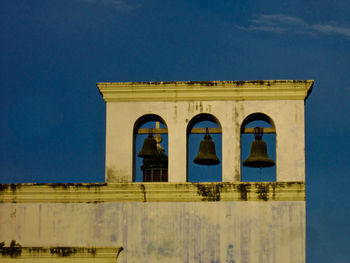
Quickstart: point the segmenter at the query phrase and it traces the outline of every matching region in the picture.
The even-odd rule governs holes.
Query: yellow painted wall
[[[3,185],[0,197],[0,242],[4,242],[8,246],[13,239],[22,247],[123,247],[117,262],[131,263],[148,262],[211,262],[223,263],[230,262],[284,262],[288,263],[305,262],[305,184],[298,182],[288,183],[194,184],[173,184],[169,183],[93,185],[86,184],[58,185]]]

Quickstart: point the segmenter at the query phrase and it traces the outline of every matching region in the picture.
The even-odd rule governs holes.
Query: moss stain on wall
[[[0,252],[3,257],[8,257],[15,258],[20,256],[22,252],[22,248],[21,245],[14,240],[12,240],[10,244],[10,246],[6,247],[5,244],[5,242],[1,242],[0,245]]]

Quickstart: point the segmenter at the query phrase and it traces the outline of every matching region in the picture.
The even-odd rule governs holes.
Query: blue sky
[[[122,81],[246,80],[275,79],[315,79],[314,90],[306,103],[305,112],[306,116],[307,262],[350,262],[350,204],[348,200],[350,141],[350,130],[348,122],[350,118],[350,2],[346,0],[274,1],[256,1],[134,0],[1,0],[0,5],[0,85],[1,89],[0,118],[0,183],[27,182],[100,182],[104,180],[105,104],[95,86],[95,82]]]

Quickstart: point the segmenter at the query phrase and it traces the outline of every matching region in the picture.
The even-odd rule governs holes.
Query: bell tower
[[[205,134],[205,129],[193,128],[189,132],[188,128],[192,120],[200,116],[210,116],[210,120],[214,120],[219,124],[218,128],[209,128],[209,134],[217,133],[222,135],[222,178],[222,182],[240,182],[242,166],[241,145],[240,138],[242,134],[249,133],[254,134],[254,129],[245,126],[252,121],[261,120],[270,123],[272,127],[261,129],[262,134],[276,134],[276,161],[276,182],[305,181],[305,163],[304,102],[311,90],[314,81],[276,80],[267,81],[225,81],[183,82],[99,83],[97,85],[106,103],[106,182],[135,182],[135,163],[139,149],[135,149],[135,135],[139,132],[148,133],[148,130],[139,131],[139,120],[147,120],[158,121],[164,124],[164,128],[153,128],[154,134],[168,134],[168,182],[188,182],[188,162],[192,162],[188,157],[188,133],[198,133]],[[255,162],[245,163],[247,167]]]
[[[161,259],[175,262],[305,262],[305,160],[304,103],[312,89],[313,80],[268,80],[266,81],[224,81],[186,82],[97,83],[99,90],[106,102],[106,182],[111,183],[121,183],[135,186],[135,170],[141,169],[134,164],[141,146],[136,147],[135,136],[140,133],[148,133],[139,124],[141,120],[152,120],[163,124],[163,128],[154,127],[153,134],[167,134],[167,145],[168,165],[167,176],[160,179],[164,183],[146,183],[159,180],[150,179],[147,174],[155,173],[160,166],[154,164],[154,169],[151,159],[144,158],[142,167],[143,175],[142,189],[145,189],[145,197],[149,203],[141,219],[157,223],[153,225],[146,224],[145,231],[154,235],[143,236],[145,244],[152,244],[158,252],[150,251],[145,247],[137,248],[135,237],[128,240],[136,243],[129,248],[128,258],[139,249],[149,262],[158,262],[155,258],[162,254]],[[192,183],[188,168],[194,163],[203,167],[215,166],[220,167],[220,182],[200,182]],[[273,180],[254,181],[242,182],[243,167],[264,169],[274,167],[275,175]],[[202,134],[198,155],[189,159],[190,142],[191,134]],[[241,137],[246,134],[254,135],[249,156],[243,158],[241,148],[243,141]],[[267,123],[268,127],[248,126],[254,121]],[[270,135],[274,136],[273,144],[268,144],[263,140]],[[210,172],[205,167],[201,174],[207,174],[205,181],[210,181]],[[161,221],[167,226],[167,230],[160,230]],[[205,126],[197,127],[196,122],[204,122]],[[206,126],[208,122],[213,122],[217,126]],[[156,218],[151,217],[156,208]],[[273,157],[269,157],[269,151],[273,153]],[[170,251],[164,254],[159,251]]]

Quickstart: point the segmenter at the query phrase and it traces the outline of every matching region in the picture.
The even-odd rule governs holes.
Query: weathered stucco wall
[[[0,260],[22,260],[23,256],[45,257],[62,260],[62,248],[69,248],[65,259],[77,259],[77,253],[83,248],[87,251],[99,248],[96,253],[87,253],[89,257],[77,262],[101,262],[99,255],[103,256],[103,248],[114,248],[114,258],[119,248],[123,248],[118,257],[118,262],[130,263],[169,262],[211,262],[222,263],[231,262],[262,263],[273,262],[300,263],[305,262],[305,184],[301,181],[280,183],[165,183],[91,184],[41,184],[1,185],[0,200],[0,242],[9,247],[12,241],[19,245],[15,249],[23,249],[23,255],[11,258],[0,248]],[[40,248],[42,254],[32,254]]]
[[[253,202],[170,202],[141,203],[137,202],[123,203],[44,203],[0,204],[0,240],[8,244],[14,240],[23,247],[44,246],[103,247],[124,247],[117,262],[139,263],[144,262],[218,262],[253,262],[305,262],[305,205],[304,201],[288,202]]]

